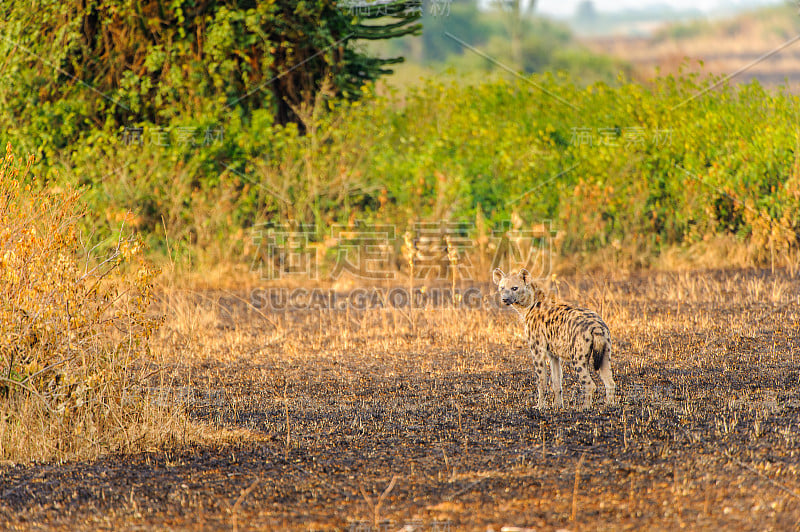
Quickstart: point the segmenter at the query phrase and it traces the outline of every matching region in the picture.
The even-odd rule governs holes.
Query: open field
[[[791,530],[800,522],[800,328],[800,281],[794,272],[745,270],[636,274],[631,276],[566,278],[557,284],[562,297],[596,308],[610,325],[615,342],[614,366],[621,404],[605,409],[600,390],[591,411],[576,412],[578,385],[571,367],[565,367],[565,411],[535,410],[532,370],[515,313],[489,305],[482,309],[378,310],[269,312],[249,306],[246,292],[169,293],[160,298],[168,317],[152,347],[169,362],[173,385],[168,397],[185,405],[192,419],[239,430],[238,441],[217,445],[178,445],[131,456],[106,456],[91,462],[5,466],[0,469],[0,526],[5,529],[143,528],[188,529],[341,529],[380,530],[499,530],[504,526],[556,529],[691,529]],[[491,300],[489,285],[477,287]]]
[[[800,55],[797,45],[798,23],[796,7],[788,4],[742,14],[732,18],[715,21],[699,21],[668,26],[658,31],[652,37],[604,37],[592,39],[586,43],[591,49],[629,61],[644,79],[652,77],[657,69],[662,75],[695,72],[712,73],[722,77],[731,76],[732,83],[745,83],[754,80],[767,87],[786,86],[795,93],[800,85],[798,70]]]

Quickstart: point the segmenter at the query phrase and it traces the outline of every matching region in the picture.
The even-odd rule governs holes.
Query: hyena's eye
[[[513,288],[512,286],[512,291],[517,291],[518,289],[517,285],[516,287],[515,285]]]

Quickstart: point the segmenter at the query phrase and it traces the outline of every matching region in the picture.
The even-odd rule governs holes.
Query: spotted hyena
[[[507,305],[512,305],[524,321],[525,329],[538,377],[538,407],[543,409],[548,360],[551,372],[551,384],[557,407],[563,407],[561,359],[571,360],[583,385],[585,395],[583,408],[590,408],[596,386],[589,371],[590,360],[605,386],[606,392],[606,404],[613,404],[615,397],[615,384],[612,373],[610,360],[611,344],[609,329],[597,313],[558,301],[530,279],[529,273],[524,268],[516,274],[507,275],[498,268],[493,271],[493,281],[498,286],[501,299]]]

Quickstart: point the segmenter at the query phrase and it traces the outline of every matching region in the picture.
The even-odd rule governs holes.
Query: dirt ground
[[[352,311],[321,309],[285,313],[253,308],[230,294],[206,294],[183,308],[179,322],[167,324],[155,347],[168,351],[173,385],[168,398],[184,406],[190,419],[247,431],[239,440],[222,445],[179,445],[134,455],[109,455],[88,463],[7,465],[0,467],[0,526],[4,529],[66,529],[473,530],[568,530],[677,529],[800,530],[800,280],[778,271],[707,271],[684,273],[653,273],[614,278],[567,279],[558,286],[561,296],[599,310],[609,324],[616,344],[613,361],[620,405],[605,408],[600,385],[591,410],[578,412],[578,385],[571,367],[565,367],[565,411],[534,409],[534,381],[519,322],[511,311],[498,308]]]

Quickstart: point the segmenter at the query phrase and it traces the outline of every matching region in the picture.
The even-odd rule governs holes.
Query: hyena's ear
[[[530,275],[526,268],[525,270],[524,268],[519,271],[519,274],[524,283],[528,284],[530,280]]]
[[[492,278],[494,284],[498,285],[500,282],[505,276],[504,272],[499,268],[497,268],[493,271]]]
[[[537,283],[532,283],[531,285],[533,292],[533,297],[534,301],[538,302],[545,301],[547,295],[547,291],[543,288],[541,284]]]

